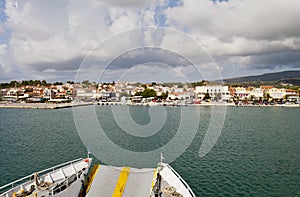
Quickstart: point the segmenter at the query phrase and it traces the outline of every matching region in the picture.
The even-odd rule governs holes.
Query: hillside
[[[235,83],[254,82],[276,82],[287,83],[291,83],[295,85],[300,85],[300,70],[296,70],[294,71],[287,71],[272,73],[268,73],[260,75],[254,76],[237,77],[237,78],[224,79],[224,82],[227,83]]]

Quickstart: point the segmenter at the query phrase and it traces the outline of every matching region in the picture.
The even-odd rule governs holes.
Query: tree
[[[53,83],[53,85],[63,85],[63,83],[61,82],[57,82]]]
[[[203,100],[207,100],[211,99],[211,97],[209,93],[205,93]]]
[[[83,79],[82,84],[87,85],[89,85],[89,80],[84,80]]]
[[[200,82],[195,82],[191,83],[191,85],[192,87],[201,86],[207,85],[207,81],[203,80]]]
[[[24,80],[21,82],[22,87],[23,86],[28,86],[29,85],[28,81]]]
[[[163,86],[166,87],[173,87],[174,85],[174,83],[163,83]]]
[[[183,88],[183,84],[181,83],[176,86],[179,88]]]
[[[43,83],[39,80],[33,80],[32,83],[33,86],[41,85]]]
[[[234,84],[229,85],[232,87],[239,87],[241,85],[236,83]]]
[[[254,100],[254,96],[252,95],[250,95],[250,101],[253,101]]]
[[[141,96],[142,92],[136,92],[134,96]]]
[[[167,99],[168,97],[168,92],[165,93],[164,91],[161,95],[162,100],[163,99]]]
[[[265,99],[268,103],[271,97],[269,93],[264,93],[264,101]]]
[[[0,83],[0,89],[4,89],[10,87],[10,84],[8,83]]]
[[[67,83],[71,84],[75,84],[74,81],[67,81]]]
[[[14,87],[19,85],[19,82],[15,81],[11,81],[9,85],[10,87]]]
[[[43,86],[47,86],[48,85],[46,80],[42,80],[42,84]]]
[[[156,92],[152,89],[150,89],[146,88],[141,94],[141,96],[143,96],[145,98],[152,97],[156,97],[157,96]]]

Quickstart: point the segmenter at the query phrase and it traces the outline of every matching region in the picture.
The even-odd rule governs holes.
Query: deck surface
[[[146,169],[138,169],[126,167],[114,167],[101,165],[98,169],[91,184],[88,192],[86,196],[91,197],[100,196],[107,197],[138,196],[150,196],[150,194],[155,174],[155,169],[148,168]]]

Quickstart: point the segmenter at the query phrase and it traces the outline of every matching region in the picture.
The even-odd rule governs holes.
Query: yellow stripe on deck
[[[113,194],[112,197],[122,197],[122,195],[125,189],[126,183],[128,179],[128,177],[130,173],[130,168],[128,167],[123,167],[121,172],[117,183]]]
[[[100,165],[98,164],[94,166],[91,172],[87,182],[86,185],[86,193],[88,193],[93,181],[93,180],[95,177],[100,167]]]
[[[154,187],[157,176],[157,168],[155,168],[154,171],[153,178],[151,186],[151,189],[155,188]]]

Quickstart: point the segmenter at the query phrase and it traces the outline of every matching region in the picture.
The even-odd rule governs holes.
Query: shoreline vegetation
[[[195,106],[199,107],[204,106],[209,106],[242,107],[289,107],[300,108],[300,104],[277,104],[273,105],[259,104],[241,104],[243,103],[237,104],[233,103],[217,102],[204,102],[200,104],[189,104],[161,103],[157,103],[153,102],[145,103],[138,103],[124,104],[120,102],[82,102],[60,103],[12,103],[7,102],[3,103],[0,103],[0,108],[8,108],[29,109],[57,109],[66,108],[77,107],[95,105],[101,105],[99,106],[108,105],[117,105],[138,106],[175,106],[173,107],[182,106],[191,106],[191,107]]]

